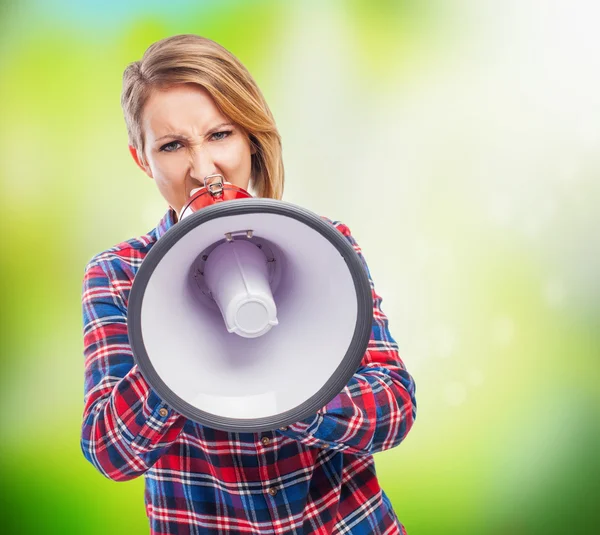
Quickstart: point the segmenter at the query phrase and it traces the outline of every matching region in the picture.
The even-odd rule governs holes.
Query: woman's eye
[[[181,146],[181,143],[177,141],[174,141],[164,145],[160,148],[161,151],[170,152],[177,150],[177,145]]]
[[[216,141],[219,141],[226,138],[227,137],[233,132],[230,131],[223,131],[219,132],[216,132],[211,135],[212,139]]]

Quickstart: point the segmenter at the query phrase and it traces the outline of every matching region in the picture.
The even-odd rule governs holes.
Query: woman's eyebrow
[[[209,135],[209,134],[213,133],[223,127],[230,126],[228,127],[232,127],[235,126],[231,123],[222,123],[212,128],[205,133],[205,135]]]
[[[185,140],[189,140],[188,136],[182,134],[172,133],[168,133],[156,139],[155,142],[157,142],[167,138],[177,138]],[[215,132],[221,128],[226,126],[233,127],[233,123],[222,123],[217,125],[209,130],[204,134],[205,136]]]
[[[168,133],[156,139],[155,142],[168,138],[175,138],[187,140],[189,138],[188,137],[182,134],[172,133]]]

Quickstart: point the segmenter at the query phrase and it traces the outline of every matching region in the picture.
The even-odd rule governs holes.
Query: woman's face
[[[161,194],[178,215],[189,199],[193,190],[204,185],[204,177],[213,174],[221,174],[226,181],[247,190],[251,176],[251,155],[253,151],[247,135],[235,124],[220,112],[211,96],[204,88],[193,84],[182,84],[163,90],[154,90],[145,105],[142,116],[142,131],[145,138],[145,153],[147,166],[141,165],[134,149],[130,147],[135,160],[150,177],[154,179]]]

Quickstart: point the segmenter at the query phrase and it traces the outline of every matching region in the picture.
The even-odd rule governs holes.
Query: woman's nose
[[[203,178],[208,175],[215,174],[219,172],[215,162],[210,153],[210,151],[203,147],[196,147],[191,154],[190,171],[191,177],[200,182],[202,182]]]

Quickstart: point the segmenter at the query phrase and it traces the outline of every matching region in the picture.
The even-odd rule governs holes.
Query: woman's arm
[[[185,423],[185,418],[168,407],[149,386],[134,363],[132,351],[128,340],[126,307],[122,292],[114,285],[128,280],[121,268],[117,258],[109,260],[96,257],[87,266],[84,279],[82,296],[84,327],[85,383],[85,403],[81,439],[81,445],[84,456],[105,476],[116,481],[123,481],[135,478],[148,470],[177,438]]]
[[[381,309],[381,298],[375,291],[372,279],[360,248],[345,225],[335,222],[336,227],[351,243],[363,262],[371,283],[374,310],[372,331],[366,352],[359,368],[342,392],[315,415],[281,430],[282,434],[295,439],[309,446],[326,447],[336,450],[360,455],[371,454],[397,446],[405,438],[412,426],[416,417],[415,383],[399,357],[397,345],[389,332],[387,318]]]

